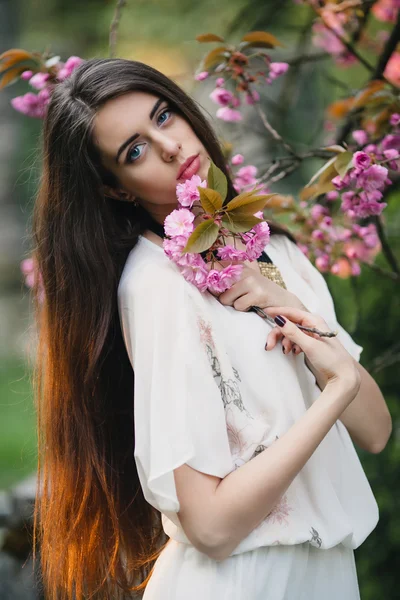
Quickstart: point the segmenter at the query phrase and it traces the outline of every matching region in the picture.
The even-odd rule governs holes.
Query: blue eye
[[[142,155],[143,151],[138,150],[146,144],[137,144],[131,148],[128,152],[126,156],[126,163],[132,163],[138,160]],[[171,109],[166,108],[157,118],[157,124],[162,125],[169,120],[172,112]]]
[[[158,122],[162,121],[161,122],[161,124],[165,123],[168,119],[169,117],[165,118],[167,119],[163,119],[161,118],[167,116],[167,114],[171,112],[170,109],[166,109],[160,114],[158,118]]]
[[[127,162],[130,163],[136,161],[142,154],[141,150],[139,153],[139,149],[145,145],[143,144],[138,144],[131,148],[127,154]]]

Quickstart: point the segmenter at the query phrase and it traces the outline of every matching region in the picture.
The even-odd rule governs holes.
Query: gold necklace
[[[281,273],[277,266],[271,262],[272,263],[258,261],[261,274],[269,279],[278,285],[285,289],[287,289],[286,285],[284,281]]]

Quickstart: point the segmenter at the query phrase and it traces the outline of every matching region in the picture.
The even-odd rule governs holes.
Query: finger
[[[288,354],[291,352],[292,348],[292,343],[288,338],[284,337],[282,341],[282,350],[284,354]]]
[[[270,332],[268,336],[267,335],[267,340],[265,348],[268,351],[273,349],[281,338],[283,338],[283,334],[279,328],[278,327],[274,327]]]
[[[312,314],[306,311],[297,308],[291,307],[281,307],[271,306],[264,309],[266,313],[270,316],[274,318],[279,315],[283,316],[291,321],[305,326],[312,327],[317,327],[329,329],[329,327],[326,323],[323,318],[318,315]]]
[[[292,350],[293,354],[297,355],[301,353],[302,351],[302,350],[297,344],[293,344]]]
[[[274,320],[286,338],[287,338],[292,342],[298,345],[303,351],[307,352],[307,348],[313,347],[311,345],[315,340],[309,336],[301,331],[296,325],[282,315],[277,315]]]

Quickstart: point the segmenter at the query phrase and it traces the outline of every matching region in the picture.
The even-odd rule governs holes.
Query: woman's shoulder
[[[159,295],[161,300],[164,294],[172,295],[180,290],[186,282],[176,266],[164,253],[163,249],[148,241],[143,242],[144,238],[140,237],[137,244],[130,252],[125,263],[120,279],[118,287],[118,299],[122,300],[133,295],[141,294],[152,295]]]

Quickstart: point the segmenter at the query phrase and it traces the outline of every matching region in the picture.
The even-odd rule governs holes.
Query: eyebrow
[[[121,154],[129,144],[135,140],[140,135],[139,133],[135,133],[126,140],[120,147],[117,153],[115,160],[116,164],[118,164],[119,158]],[[159,98],[153,107],[149,115],[150,120],[152,120],[157,110],[164,100],[164,98]]]

